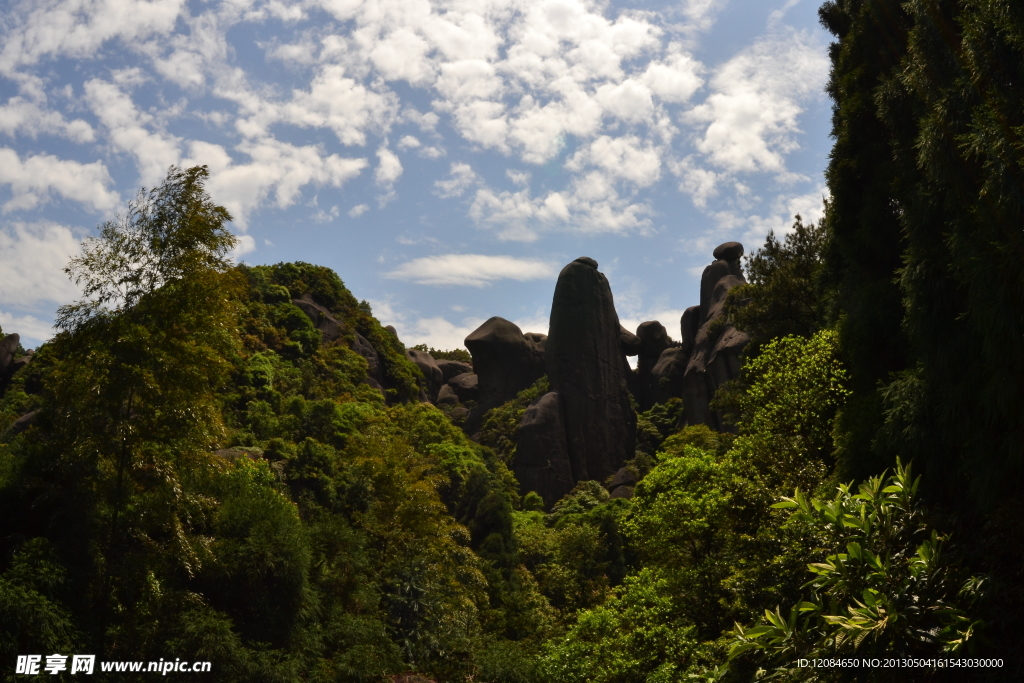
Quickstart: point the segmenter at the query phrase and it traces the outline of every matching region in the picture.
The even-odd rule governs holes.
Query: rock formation
[[[574,481],[603,480],[619,469],[626,459],[634,457],[636,418],[629,401],[620,327],[607,278],[597,270],[597,264],[593,259],[582,257],[565,266],[559,275],[552,302],[549,334],[546,344],[545,360],[551,389],[559,395],[569,457]]]
[[[562,418],[560,398],[558,392],[549,392],[534,401],[526,410],[518,428],[516,455],[513,467],[522,492],[535,491],[543,498],[547,509],[572,490],[575,484],[567,447],[565,425]]]
[[[670,347],[671,341],[664,326],[659,321],[645,321],[638,326],[636,336],[640,342],[638,353],[637,372],[633,373],[637,378],[633,392],[641,410],[648,410],[654,403],[658,402],[659,388],[657,377],[652,376],[652,371],[659,361],[662,353]]]
[[[429,353],[414,349],[406,349],[406,357],[418,367],[424,376],[425,384],[422,388],[423,392],[421,396],[421,400],[433,402],[437,399],[440,390],[443,383],[443,373]]]
[[[492,317],[465,338],[465,346],[473,356],[473,368],[478,378],[479,394],[479,405],[471,411],[466,423],[466,429],[471,434],[478,429],[484,414],[489,410],[513,398],[521,391],[531,385],[544,374],[543,335],[524,335],[518,326],[500,317]]]
[[[700,325],[696,332],[683,379],[682,392],[687,424],[704,424],[719,431],[727,429],[718,414],[710,409],[709,404],[718,388],[728,380],[738,377],[741,364],[740,353],[749,340],[749,336],[733,327],[725,318],[724,305],[729,290],[745,283],[739,263],[743,250],[739,243],[731,242],[719,246],[713,254],[719,259],[706,268],[702,277],[701,290]],[[692,330],[694,316],[683,316],[684,347]],[[706,288],[710,290],[706,302],[704,296]]]
[[[441,369],[444,383],[457,376],[473,372],[472,366],[466,363],[442,359],[436,359],[434,363]]]
[[[473,373],[464,373],[450,379],[447,384],[457,396],[459,401],[463,403],[470,401],[479,401],[479,376]]]
[[[337,320],[329,310],[314,301],[311,295],[307,293],[301,299],[293,299],[292,303],[306,314],[321,333],[324,342],[333,342],[345,335],[347,328],[345,324]],[[368,366],[366,383],[383,392],[384,377],[383,368],[378,353],[371,343],[357,331],[353,331],[355,338],[349,345],[351,349],[366,359]],[[393,333],[395,328],[390,328]]]
[[[16,351],[20,342],[20,337],[16,332],[5,336],[0,341],[0,377],[4,376],[8,371],[13,363]]]

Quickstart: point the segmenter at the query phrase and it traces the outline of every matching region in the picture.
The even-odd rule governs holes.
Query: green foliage
[[[756,465],[770,488],[776,490],[796,487],[813,488],[824,478],[831,463],[833,419],[848,395],[846,372],[837,357],[838,338],[834,331],[824,330],[810,338],[786,337],[774,340],[766,345],[758,357],[747,360],[741,374],[750,387],[738,400],[740,434],[733,444],[733,449],[743,454],[742,459]]]
[[[822,225],[804,224],[801,217],[797,215],[791,232],[786,234],[781,242],[771,231],[767,237],[765,245],[747,258],[745,264],[747,284],[730,290],[725,305],[727,316],[732,324],[750,334],[751,342],[745,351],[746,355],[756,355],[759,348],[769,340],[790,335],[810,337],[821,328],[824,319],[819,280],[821,276],[823,252],[826,238],[826,230]]]
[[[461,362],[472,365],[472,355],[465,349],[441,350],[435,349],[424,344],[419,344],[411,348],[429,353],[435,360],[448,360]]]
[[[546,375],[539,379],[530,387],[520,392],[514,399],[489,411],[480,429],[480,443],[493,449],[500,459],[508,465],[514,460],[516,431],[526,410],[533,401],[549,391],[548,379]]]
[[[661,445],[664,439],[677,431],[683,415],[683,404],[681,399],[672,397],[663,404],[655,404],[648,410],[637,415],[637,450],[649,455],[653,455]]]
[[[549,645],[540,661],[542,680],[558,683],[665,683],[687,680],[684,676],[700,642],[674,609],[671,586],[655,572],[647,569],[627,579],[621,594],[600,607],[583,613],[565,636]]]
[[[894,475],[872,477],[853,494],[849,485],[841,485],[833,499],[808,498],[799,491],[772,507],[793,510],[791,522],[809,527],[819,538],[827,553],[823,560],[808,565],[813,577],[804,587],[810,589],[809,597],[795,605],[785,617],[780,608],[765,611],[765,622],[747,629],[737,625],[731,659],[753,649],[788,668],[797,657],[827,658],[857,655],[872,657],[927,658],[971,648],[981,621],[967,614],[979,596],[984,582],[981,577],[964,578],[943,556],[943,547],[948,538],[929,529],[916,498],[919,481],[911,477],[910,468],[898,464]]]

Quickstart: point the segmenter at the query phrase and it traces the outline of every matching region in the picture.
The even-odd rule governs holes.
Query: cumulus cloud
[[[46,107],[45,102],[33,101],[17,96],[9,99],[5,105],[0,106],[0,131],[9,135],[23,134],[34,138],[42,134],[56,135],[79,143],[92,142],[95,138],[94,130],[89,123],[81,119],[68,120],[59,112]]]
[[[250,235],[237,235],[238,242],[228,257],[232,260],[236,262],[244,255],[252,252],[256,250],[255,239]]]
[[[4,273],[0,280],[0,300],[7,306],[30,308],[42,303],[68,303],[78,296],[79,292],[63,271],[71,257],[79,253],[80,241],[69,227],[49,222],[30,223],[17,222],[0,227],[0,272]],[[7,328],[7,322],[2,322],[8,332],[21,330]],[[7,165],[0,161],[0,167]]]
[[[434,185],[436,194],[443,198],[449,198],[462,196],[464,192],[479,181],[477,174],[473,170],[470,165],[460,162],[456,162],[451,165],[449,179],[443,180],[435,181]]]
[[[165,176],[167,168],[179,161],[181,139],[165,132],[151,130],[156,123],[153,116],[148,113],[139,111],[130,96],[115,84],[99,79],[91,79],[85,83],[85,95],[91,109],[107,130],[110,141],[120,151],[134,156],[142,185],[154,186]]]
[[[32,315],[20,315],[0,309],[0,326],[8,333],[18,333],[22,346],[29,348],[39,345],[53,337],[54,331],[51,323]]]
[[[207,188],[213,198],[228,208],[240,226],[245,227],[250,213],[266,199],[272,197],[276,206],[283,209],[295,203],[303,186],[311,183],[339,187],[360,174],[369,162],[364,158],[348,158],[335,154],[325,156],[317,146],[310,145],[302,146],[293,145],[271,138],[242,142],[237,148],[252,159],[247,163],[234,163],[222,147],[208,143],[191,143],[192,158],[185,160],[184,164],[206,163],[212,168]]]
[[[774,35],[745,50],[718,69],[711,81],[713,92],[704,103],[694,108],[688,115],[690,122],[708,124],[696,146],[717,166],[732,172],[766,171],[780,173],[784,171],[784,155],[798,148],[795,136],[799,131],[798,117],[804,110],[803,102],[812,97],[821,97],[829,67],[826,52],[819,43],[803,33],[787,32]]]
[[[473,254],[446,254],[415,259],[405,263],[387,274],[387,278],[410,281],[418,284],[435,285],[453,285],[483,287],[496,281],[508,279],[522,281],[541,279],[553,277],[558,272],[555,263],[535,259]]]
[[[112,181],[105,165],[99,161],[86,164],[46,154],[27,156],[22,160],[14,149],[0,147],[0,185],[10,185],[13,197],[3,205],[3,212],[32,209],[49,200],[53,194],[78,202],[97,212],[109,211],[117,205],[119,198],[117,193],[107,189]]]
[[[0,56],[0,74],[11,75],[20,67],[34,64],[46,57],[90,58],[108,40],[119,39],[128,42],[138,41],[151,36],[170,33],[185,7],[185,0],[56,0],[44,3],[21,2],[5,10],[6,28]]]
[[[385,146],[381,146],[377,151],[378,165],[374,175],[375,181],[378,186],[389,188],[396,182],[403,172],[403,167],[398,157],[389,149]]]

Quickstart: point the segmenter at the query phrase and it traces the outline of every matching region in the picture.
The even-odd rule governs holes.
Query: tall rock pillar
[[[552,302],[549,335],[546,345],[545,358],[551,389],[559,395],[573,480],[603,480],[616,472],[626,460],[634,457],[636,416],[631,406],[626,381],[626,365],[620,338],[620,326],[607,278],[597,270],[597,262],[582,256],[563,268],[558,278]]]

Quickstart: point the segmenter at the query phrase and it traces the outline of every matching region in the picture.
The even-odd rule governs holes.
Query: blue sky
[[[593,2],[577,0],[0,0],[0,326],[34,346],[50,336],[55,307],[79,296],[61,270],[82,239],[124,207],[139,187],[159,183],[170,164],[210,166],[210,195],[231,210],[241,243],[237,258],[251,264],[298,260],[329,266],[407,343],[453,348],[484,319],[499,314],[529,331],[545,332],[554,283],[561,266],[582,254],[593,257],[609,278],[620,317],[628,328],[656,318],[678,339],[681,310],[698,302],[699,276],[717,243],[739,239],[751,252],[770,230],[786,231],[796,213],[815,221],[821,212],[831,107],[825,93],[828,37],[817,23],[817,3],[810,0],[710,0]]]

